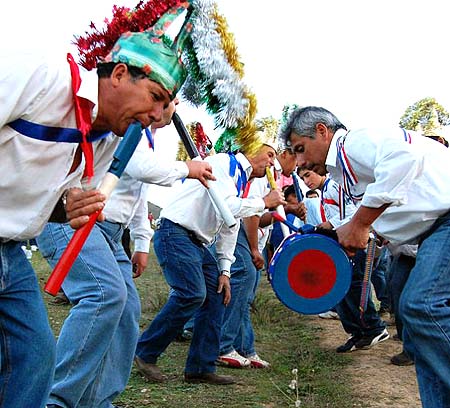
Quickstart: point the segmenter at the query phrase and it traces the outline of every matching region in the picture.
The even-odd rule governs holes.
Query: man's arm
[[[375,220],[388,208],[390,204],[386,204],[378,208],[373,208],[362,206],[360,206],[349,222],[343,225],[336,230],[339,239],[339,243],[343,246],[347,253],[351,256],[355,254],[357,249],[366,249],[369,238],[370,227]]]
[[[247,217],[243,219],[244,224],[247,237],[248,240],[253,262],[255,266],[258,270],[264,268],[264,259],[259,251],[258,244],[259,239],[258,236],[258,232],[260,221],[260,217],[256,215],[255,216]]]

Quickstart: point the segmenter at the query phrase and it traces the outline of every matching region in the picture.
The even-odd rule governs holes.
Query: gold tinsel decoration
[[[245,96],[248,100],[248,104],[247,113],[244,118],[238,120],[238,125],[236,129],[236,143],[240,146],[242,151],[251,156],[255,155],[261,147],[262,144],[257,135],[258,125],[254,123],[257,111],[257,106],[256,95],[247,90]],[[242,79],[244,75],[243,63],[239,59],[237,48],[233,34],[229,32],[227,22],[224,16],[219,14],[216,5],[214,14],[212,16],[216,24],[216,30],[220,36],[223,50],[230,65],[236,72]]]

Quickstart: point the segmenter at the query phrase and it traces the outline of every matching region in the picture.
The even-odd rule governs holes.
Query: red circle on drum
[[[322,297],[329,293],[335,284],[336,280],[336,269],[335,264],[331,257],[322,251],[312,249],[308,250],[304,250],[293,258],[288,268],[288,281],[293,291],[304,298],[313,299]]]

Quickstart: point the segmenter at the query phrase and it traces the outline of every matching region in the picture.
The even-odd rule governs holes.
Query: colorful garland
[[[186,127],[190,135],[193,140],[200,155],[203,160],[205,157],[215,153],[212,143],[209,138],[206,134],[200,122],[190,122]],[[190,159],[186,150],[182,142],[179,140],[178,150],[176,160],[185,161]]]
[[[226,129],[215,145],[216,151],[243,150],[250,154],[254,153],[261,145],[256,135],[257,127],[253,122],[257,111],[256,98],[248,89],[242,79],[244,75],[243,66],[239,59],[233,35],[229,33],[226,19],[218,13],[217,5],[212,0],[194,0],[193,28],[191,38],[193,51],[187,53],[189,77],[187,82],[183,88],[183,93],[186,99],[197,106],[206,105],[207,110],[214,115],[216,126]]]
[[[216,3],[212,0],[190,0],[193,7],[191,36],[185,43],[183,58],[189,74],[188,78],[182,90],[184,98],[196,106],[205,105],[208,112],[214,116],[216,126],[225,129],[216,144],[216,150],[222,151],[239,149],[251,154],[257,151],[261,144],[256,134],[259,129],[255,121],[257,109],[256,97],[249,90],[243,80],[244,74],[243,65],[239,58],[233,34],[229,32],[226,18],[219,14]],[[91,21],[90,31],[83,36],[76,37],[75,43],[79,52],[81,65],[89,70],[95,67],[110,51],[122,33],[130,31],[135,32],[147,30],[170,8],[182,4],[181,0],[149,0],[139,2],[134,9],[114,6],[112,20],[105,19],[105,28],[99,31]]]
[[[126,7],[113,6],[113,16],[111,20],[105,19],[105,28],[98,30],[92,21],[90,27],[91,32],[86,31],[84,36],[76,36],[74,43],[77,46],[80,58],[80,64],[88,70],[95,68],[111,50],[116,42],[123,33],[128,32],[141,32],[147,29],[156,23],[159,18],[171,8],[184,2],[180,0],[149,0],[144,3],[144,1],[140,1],[133,10]]]

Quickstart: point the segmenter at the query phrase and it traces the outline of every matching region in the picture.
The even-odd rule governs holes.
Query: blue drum
[[[275,252],[269,266],[269,279],[276,295],[281,302],[290,309],[302,314],[318,314],[329,310],[342,300],[349,289],[352,275],[352,264],[342,248],[334,239],[317,233],[303,234],[295,233],[285,238]]]

